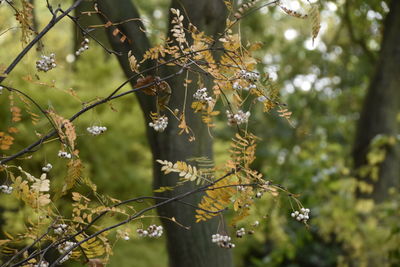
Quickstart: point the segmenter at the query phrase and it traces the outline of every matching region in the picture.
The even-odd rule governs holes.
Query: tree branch
[[[0,76],[0,83],[5,80],[7,75],[11,73],[11,72],[15,67],[23,58],[33,47],[36,43],[40,41],[45,34],[52,28],[63,18],[80,4],[83,0],[76,0],[73,5],[68,8],[65,12],[61,12],[61,15],[57,16],[55,11],[52,18],[50,21],[42,31],[24,48],[7,68],[4,72],[5,76]]]
[[[117,93],[126,85],[134,79],[146,73],[162,66],[166,66],[167,64],[172,63],[182,58],[190,56],[203,51],[210,50],[209,48],[195,51],[185,54],[173,59],[169,60],[162,64],[158,66],[154,66],[142,71],[142,72],[131,76],[114,90],[110,95],[90,105],[85,107],[73,115],[69,120],[71,122],[86,112],[90,110],[99,105],[106,103],[110,101],[132,93],[137,92],[143,89],[153,86],[162,81],[168,80],[182,73],[183,69],[188,67],[191,63],[188,65],[184,66],[178,71],[172,74],[162,78],[158,79],[158,80],[140,87],[134,88],[128,91],[118,94]],[[30,145],[22,150],[12,155],[0,160],[0,166],[14,159],[32,151],[36,147],[40,145],[45,141],[56,135],[57,131],[54,130],[49,133],[35,142]],[[211,50],[224,50],[222,48],[215,48]]]
[[[58,264],[61,259],[67,255],[71,251],[82,244],[95,237],[107,231],[111,230],[120,226],[126,224],[139,217],[143,214],[158,207],[163,206],[172,202],[187,203],[182,201],[181,200],[187,196],[208,190],[208,188],[216,184],[218,182],[241,170],[237,169],[229,172],[224,175],[211,183],[198,188],[193,189],[170,198],[146,208],[136,213],[123,221],[103,229],[96,232],[84,239],[76,243],[68,250],[63,254],[54,262],[49,266],[54,266]],[[44,255],[49,250],[67,241],[74,239],[78,235],[84,232],[85,229],[83,229],[68,237],[64,238],[49,245],[45,248],[32,254],[28,257],[15,264],[11,265],[11,267],[15,267],[20,266],[39,255]],[[134,198],[118,203],[112,206],[115,207],[120,206],[127,203],[140,201],[146,199],[155,199],[159,197],[137,197],[139,198]],[[92,221],[91,225],[93,225],[93,222],[103,216],[106,212],[101,213]],[[225,209],[221,210],[216,212],[221,212]],[[200,209],[197,206],[196,209]],[[6,265],[1,266],[5,267]]]

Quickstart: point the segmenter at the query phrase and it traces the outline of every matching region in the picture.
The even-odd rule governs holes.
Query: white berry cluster
[[[53,167],[52,164],[48,163],[43,167],[42,166],[42,171],[48,173],[52,168]]]
[[[305,224],[309,218],[310,209],[301,208],[301,210],[300,211],[296,211],[291,213],[291,217],[295,218],[298,221],[303,221]]]
[[[126,233],[125,233],[122,238],[127,241],[131,239],[130,238],[128,234]]]
[[[1,192],[5,193],[6,194],[11,194],[13,190],[13,187],[12,186],[2,185],[0,187]]]
[[[237,187],[236,185],[237,190],[240,192],[246,191],[244,190],[246,189],[245,186],[238,185]]]
[[[118,230],[117,231],[117,237],[120,238],[121,238],[126,241],[130,240],[129,232],[128,231]]]
[[[264,96],[260,96],[256,99],[260,102],[265,102],[267,99],[268,98]]]
[[[73,247],[75,244],[76,243],[69,241],[67,241],[63,243],[59,245],[58,245],[57,249],[61,255],[62,254],[63,254]],[[62,263],[68,260],[72,254],[72,250],[60,260],[60,263]]]
[[[57,224],[59,225],[55,225],[54,228],[54,233],[58,235],[62,235],[66,230],[67,229],[67,225],[65,224]]]
[[[240,228],[240,229],[236,231],[236,235],[238,238],[242,238],[246,233],[245,229],[244,228]]]
[[[60,150],[58,153],[58,157],[63,158],[71,159],[72,157],[72,155],[70,153],[63,151]]]
[[[0,86],[0,96],[3,92],[4,87],[2,86]]]
[[[150,225],[146,230],[141,229],[137,229],[137,234],[138,232],[139,236],[144,237],[149,236],[147,237],[156,238],[161,237],[163,233],[163,228],[161,225],[159,226],[152,224],[154,225]]]
[[[163,132],[166,128],[168,125],[168,118],[165,116],[163,116],[153,120],[153,122],[150,122],[149,125],[150,127],[154,128],[155,131],[159,132]]]
[[[202,89],[198,89],[193,96],[196,100],[207,102],[209,102],[213,100],[213,98],[209,96],[208,97],[207,88],[200,88]]]
[[[247,123],[249,118],[251,114],[249,111],[245,112],[244,112],[241,110],[240,110],[236,113],[231,113],[228,109],[226,112],[228,120],[228,125],[232,126],[233,125],[237,124],[238,125],[245,123]]]
[[[234,82],[233,87],[232,85],[233,89],[238,90],[242,90],[242,89],[246,91],[248,91],[252,89],[254,89],[258,86],[254,85],[256,84],[250,83],[249,86],[244,86],[243,88],[242,84],[241,86],[239,82]]]
[[[256,72],[249,72],[245,70],[240,70],[239,73],[239,77],[251,83],[254,83],[258,81],[260,77],[260,74]]]
[[[87,130],[90,133],[95,136],[99,135],[103,133],[107,130],[107,127],[101,126],[90,126],[92,127],[88,127]]]
[[[57,66],[55,62],[55,55],[56,54],[52,53],[48,56],[42,55],[40,60],[36,61],[36,67],[38,71],[42,71],[46,72],[56,67]]]
[[[41,260],[38,264],[34,264],[33,267],[48,267],[49,265],[49,263],[47,261],[43,260]]]
[[[256,193],[255,197],[257,198],[261,198],[263,196],[263,192],[261,191],[260,191]]]
[[[85,51],[89,49],[89,40],[88,38],[84,38],[84,39],[81,44],[81,46],[75,53],[76,56],[78,56]]]
[[[240,70],[237,74],[238,81],[235,81],[232,86],[234,90],[241,90],[248,91],[252,89],[256,89],[257,87],[255,83],[259,80],[260,76],[260,74],[255,72],[251,72],[244,70]]]
[[[227,235],[214,234],[213,236],[212,234],[212,242],[217,244],[219,247],[223,248],[227,248],[227,249],[236,247],[235,246],[235,244],[231,243],[231,237],[230,237]]]
[[[260,189],[256,192],[255,197],[257,198],[261,198],[267,190],[264,188],[258,188]]]

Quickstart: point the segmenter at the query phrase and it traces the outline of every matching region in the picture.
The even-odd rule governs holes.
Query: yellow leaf
[[[5,240],[0,240],[0,246],[1,246],[11,241],[10,239],[3,239]]]
[[[309,14],[310,20],[311,18],[312,34],[312,44],[314,44],[314,41],[316,37],[317,37],[321,27],[320,22],[319,4],[312,4],[310,8]]]

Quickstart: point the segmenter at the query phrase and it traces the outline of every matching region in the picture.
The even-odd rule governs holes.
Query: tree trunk
[[[231,253],[227,250],[221,249],[211,242],[211,235],[217,232],[219,223],[216,219],[208,222],[195,224],[194,220],[195,211],[193,207],[188,206],[177,203],[172,203],[162,207],[158,211],[160,216],[171,218],[173,217],[181,224],[191,228],[187,230],[168,220],[163,220],[163,224],[166,230],[170,266],[190,266],[194,267],[201,266],[218,267],[232,265]],[[152,151],[154,160],[159,159],[171,161],[186,160],[192,157],[204,156],[212,158],[212,141],[205,126],[201,121],[199,115],[192,112],[190,108],[190,99],[197,88],[194,75],[188,78],[193,80],[187,91],[188,103],[185,111],[187,122],[196,135],[196,139],[193,143],[188,141],[188,136],[178,134],[178,121],[169,115],[169,125],[163,133],[157,133],[147,126],[147,135]],[[182,14],[189,16],[191,22],[201,30],[205,30],[209,34],[215,34],[223,30],[223,26],[225,22],[225,8],[222,0],[173,0],[172,7],[180,9]],[[114,50],[125,52],[131,50],[139,61],[145,52],[150,46],[149,41],[139,27],[144,28],[141,22],[133,21],[117,26],[132,42],[121,42],[111,34],[113,27],[109,28],[109,38]],[[98,1],[99,7],[113,22],[123,21],[130,18],[139,17],[138,12],[129,0],[119,0],[118,4],[110,0]],[[182,82],[186,78],[185,74],[168,81],[172,89],[172,95],[168,106],[173,110],[177,108],[182,111],[185,89]],[[160,164],[154,163],[154,188],[156,189],[162,186],[174,186],[180,177],[170,174],[166,176],[160,172]],[[155,99],[139,92],[137,95],[147,123],[149,122],[149,115],[151,111],[156,112]],[[190,182],[172,191],[162,193],[161,196],[170,197],[189,190],[194,187]],[[118,58],[125,73],[128,77],[132,75],[126,55]],[[184,199],[195,205],[200,201],[201,194]],[[161,70],[161,76],[173,73],[176,69]],[[145,68],[150,66],[141,66]]]
[[[357,169],[367,164],[366,156],[372,139],[379,134],[390,136],[398,137],[399,133],[399,127],[398,116],[400,109],[400,1],[392,0],[390,6],[390,11],[386,19],[384,26],[384,32],[379,59],[374,76],[369,87],[359,121],[357,131],[353,153],[354,164]],[[384,200],[388,193],[388,189],[392,187],[399,187],[400,183],[400,156],[399,139],[395,145],[387,145],[385,148],[387,153],[384,161],[380,164],[379,171],[379,180],[375,181],[370,177],[366,177],[374,186],[372,197],[379,202]]]

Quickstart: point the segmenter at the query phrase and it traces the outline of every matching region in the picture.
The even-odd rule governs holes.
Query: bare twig
[[[108,231],[128,223],[135,219],[139,217],[143,214],[149,211],[164,205],[174,202],[182,202],[181,200],[186,197],[190,195],[205,191],[210,187],[216,184],[218,182],[241,170],[237,169],[229,172],[224,175],[211,183],[198,188],[196,188],[178,195],[174,197],[170,198],[146,208],[136,213],[125,220],[116,224],[103,229],[96,232],[82,240],[76,243],[67,251],[63,254],[54,262],[49,266],[54,266],[58,264],[60,260],[64,257],[71,251],[77,247],[91,239],[92,239],[101,234]],[[49,245],[45,248],[34,253],[33,253],[28,257],[15,264],[11,265],[11,267],[15,267],[20,266],[39,255],[43,255],[52,248],[54,248],[63,243],[69,240],[73,240],[76,236],[84,232],[84,228],[76,233],[68,237],[64,238]],[[129,199],[119,203],[115,204],[114,207],[126,204],[133,202],[137,202],[146,199],[158,199],[158,197],[144,196],[146,197],[141,197]],[[107,211],[105,211],[97,216],[91,223],[92,226],[94,222],[100,218],[100,217],[104,216]],[[217,212],[221,212],[225,210],[224,209]],[[196,209],[200,209],[197,206]]]
[[[107,52],[110,54],[114,54],[117,56],[122,56],[123,54],[123,53],[112,50],[108,48],[101,42],[92,34],[91,35],[90,31],[84,28],[83,27],[79,22],[79,18],[74,17],[70,15],[67,15],[77,26],[82,32],[84,35],[88,36],[92,39],[98,44]]]
[[[103,233],[123,225],[128,223],[137,218],[146,212],[154,209],[172,202],[177,201],[186,197],[193,194],[201,192],[205,190],[211,186],[237,172],[239,170],[234,170],[229,172],[215,181],[209,184],[203,186],[178,195],[169,199],[144,209],[131,216],[125,220],[121,222],[108,227],[98,231],[77,243],[73,245],[54,261],[50,266],[51,267],[56,266],[59,262],[62,259],[78,246],[99,235]]]
[[[210,50],[210,48],[206,48],[208,49],[204,49],[188,53],[167,61],[160,65],[151,67],[142,71],[142,72],[134,75],[130,77],[115,89],[110,95],[83,108],[75,114],[68,120],[71,122],[86,112],[90,110],[99,105],[106,103],[110,101],[132,93],[137,92],[143,89],[153,86],[162,81],[168,80],[182,73],[183,69],[187,67],[187,65],[182,68],[177,72],[158,80],[140,87],[131,89],[131,90],[118,94],[117,93],[126,85],[135,78],[139,77],[145,73],[160,67],[161,66],[165,66],[170,63],[172,63],[184,57],[198,53],[203,51]],[[21,156],[27,153],[32,152],[34,148],[38,147],[40,145],[45,141],[56,135],[57,131],[54,130],[49,133],[27,147],[20,151],[1,160],[0,161],[0,165],[4,164]],[[223,50],[223,48],[214,48],[211,50]]]
[[[52,28],[63,18],[80,4],[83,0],[78,0],[66,10],[67,11],[61,13],[58,17],[55,11],[53,14],[53,17],[43,30],[23,49],[13,61],[7,68],[4,72],[5,76],[0,76],[0,83],[5,80],[7,76],[16,66],[22,59],[33,47],[36,43],[40,41],[47,32]]]
[[[40,111],[47,119],[52,126],[55,131],[57,131],[57,135],[58,133],[57,128],[54,124],[52,120],[49,116],[46,110],[43,109],[32,97],[25,93],[20,90],[17,89],[9,86],[3,85],[2,86],[11,92],[13,91],[18,93],[24,96],[25,97],[37,107]]]
[[[23,254],[24,252],[29,250],[29,249],[33,247],[45,237],[47,236],[50,231],[57,222],[57,220],[56,220],[48,227],[47,231],[38,238],[30,245],[27,246],[23,249],[19,251],[9,260],[4,264],[1,266],[7,266],[19,256]]]

